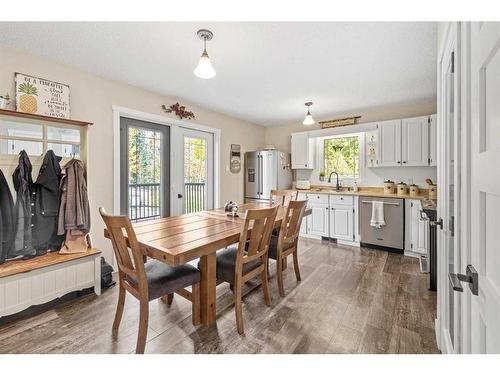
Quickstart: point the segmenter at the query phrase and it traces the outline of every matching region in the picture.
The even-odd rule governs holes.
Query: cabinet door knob
[[[407,162],[408,161],[403,161],[403,164],[406,164]]]
[[[401,164],[401,161],[397,161],[398,164]]]

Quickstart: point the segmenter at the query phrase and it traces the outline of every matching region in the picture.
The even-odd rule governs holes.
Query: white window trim
[[[347,184],[354,184],[355,181],[358,184],[363,181],[364,177],[365,157],[365,135],[364,131],[359,133],[349,133],[333,135],[323,136],[325,137],[319,137],[316,139],[317,145],[316,149],[322,151],[316,153],[317,161],[316,165],[319,166],[312,172],[311,181],[315,184],[323,184],[327,183],[328,176],[325,176],[325,181],[323,182],[319,181],[319,172],[324,169],[324,151],[323,147],[325,139],[331,139],[351,137],[358,137],[359,141],[359,178],[347,178],[339,177],[339,181],[342,185]]]
[[[113,213],[119,215],[120,213],[120,137],[120,117],[125,117],[154,123],[171,127],[170,141],[171,145],[170,171],[174,170],[176,164],[177,156],[172,145],[175,141],[176,129],[181,128],[203,131],[214,135],[214,207],[219,207],[220,203],[220,155],[221,133],[220,129],[207,126],[202,124],[189,122],[168,117],[119,106],[112,105],[113,117]],[[175,186],[174,176],[171,175],[170,198],[171,202],[174,202]],[[173,206],[171,203],[170,212],[173,213]]]

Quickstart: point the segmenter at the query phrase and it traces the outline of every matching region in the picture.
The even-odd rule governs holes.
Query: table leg
[[[216,254],[212,253],[201,257],[200,261],[201,281],[201,321],[203,325],[208,326],[215,323],[216,317]]]

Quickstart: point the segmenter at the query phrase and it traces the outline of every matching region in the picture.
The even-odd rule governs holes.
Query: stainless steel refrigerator
[[[292,174],[290,162],[290,154],[275,150],[267,150],[263,151],[245,152],[245,203],[260,201],[261,202],[270,202],[270,190],[289,189],[292,187]]]

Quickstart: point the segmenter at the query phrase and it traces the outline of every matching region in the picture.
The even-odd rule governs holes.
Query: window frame
[[[41,157],[49,150],[48,145],[51,144],[70,145],[79,146],[79,155],[75,155],[74,157],[82,158],[84,139],[84,132],[82,127],[76,125],[52,123],[45,121],[9,118],[7,122],[15,124],[16,127],[22,128],[27,125],[33,125],[40,126],[42,131],[42,135],[40,138],[25,136],[18,136],[0,135],[0,140],[5,141],[21,141],[34,142],[42,145],[42,151],[41,155],[37,155],[29,154],[30,157]],[[69,129],[79,131],[79,142],[59,139],[49,138],[48,131],[48,127],[59,129]],[[18,154],[0,153],[0,159],[18,158]],[[65,159],[71,159],[71,156],[61,156]],[[0,118],[0,121],[4,120],[6,118]]]
[[[339,182],[343,184],[345,183],[352,184],[355,182],[359,184],[363,179],[364,175],[365,161],[365,132],[357,132],[355,133],[346,133],[342,134],[319,137],[317,140],[317,150],[321,152],[317,152],[317,164],[319,167],[317,171],[314,171],[314,178],[312,178],[312,181],[322,183],[319,180],[319,173],[325,170],[324,143],[325,140],[330,139],[346,138],[353,137],[357,137],[359,143],[358,164],[359,172],[357,178],[347,177],[343,177],[339,176]],[[324,183],[328,181],[328,176],[325,175],[325,179]]]

